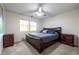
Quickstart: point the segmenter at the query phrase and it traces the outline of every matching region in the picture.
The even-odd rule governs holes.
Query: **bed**
[[[50,46],[58,41],[60,41],[61,37],[61,27],[57,27],[55,28],[43,28],[43,30],[47,30],[48,32],[48,30],[55,31],[54,33],[46,33],[40,32],[36,33],[32,32],[34,33],[30,33],[26,34],[26,41],[30,43],[33,47],[37,49],[40,54],[45,48],[46,48]]]

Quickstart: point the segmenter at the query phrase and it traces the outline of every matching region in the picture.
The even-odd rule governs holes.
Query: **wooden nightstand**
[[[7,34],[3,36],[3,47],[5,48],[11,46],[15,45],[14,44],[14,34]]]
[[[61,37],[61,42],[68,45],[74,46],[74,35],[68,34],[62,34]]]

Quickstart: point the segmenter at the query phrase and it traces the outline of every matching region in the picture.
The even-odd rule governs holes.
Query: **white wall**
[[[79,29],[78,31],[79,27],[79,17],[78,19],[79,15],[79,10],[75,10],[73,11],[67,12],[53,17],[48,19],[45,19],[43,23],[43,27],[62,27],[62,33],[69,34],[73,34],[77,36],[78,38],[79,36]],[[77,43],[77,42],[76,41],[76,43]]]
[[[38,29],[37,27],[38,31],[40,30],[42,26],[41,25],[41,21],[37,19],[32,18],[22,15],[15,13],[6,11],[5,15],[6,13],[5,18],[5,34],[15,33],[14,34],[15,43],[17,41],[21,41],[23,37],[24,37],[26,32],[20,32],[20,27],[19,20],[27,20],[36,21],[38,25],[37,24]]]

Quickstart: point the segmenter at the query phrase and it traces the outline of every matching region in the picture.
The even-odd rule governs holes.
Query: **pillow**
[[[48,32],[46,33],[51,34],[55,34],[56,31],[52,30],[48,30]]]
[[[48,30],[44,30],[41,32],[46,33],[47,33]]]

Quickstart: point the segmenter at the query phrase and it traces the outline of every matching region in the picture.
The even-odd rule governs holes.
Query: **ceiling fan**
[[[38,18],[45,17],[52,16],[52,14],[44,10],[43,8],[45,4],[41,3],[39,3],[38,6],[39,7],[35,10],[30,12],[31,16],[32,17],[36,17],[37,16]],[[32,16],[35,14],[36,16]],[[34,13],[33,15],[31,14]]]
[[[43,16],[44,15],[43,8],[43,4],[39,4],[38,8],[37,9],[36,14],[39,16]]]

